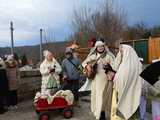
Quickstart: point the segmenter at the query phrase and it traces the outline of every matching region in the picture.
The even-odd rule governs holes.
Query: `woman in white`
[[[114,82],[114,88],[113,92],[112,103],[111,120],[127,120],[131,119],[135,120],[138,118],[133,118],[140,104],[142,80],[139,75],[141,73],[142,69],[142,64],[141,64],[137,55],[135,51],[131,46],[125,45],[121,45],[120,48],[119,52],[116,57],[114,69],[117,71],[115,75]]]
[[[95,44],[94,51],[92,54],[90,54],[82,64],[82,66],[90,71],[91,67],[89,66],[91,65],[90,62],[99,59],[97,58],[101,58],[97,61],[97,71],[95,76],[93,80],[92,79],[91,88],[91,110],[94,115],[96,118],[97,119],[101,119],[102,115],[102,112],[107,113],[106,115],[108,115],[105,117],[109,117],[110,109],[110,105],[108,104],[112,96],[111,95],[110,99],[105,97],[110,95],[106,95],[105,91],[106,91],[107,88],[106,87],[108,83],[108,81],[107,77],[105,73],[105,70],[103,69],[104,65],[106,65],[108,63],[112,65],[113,65],[114,61],[114,60],[107,52],[105,48],[105,43],[101,41],[97,41]],[[110,93],[112,94],[112,87]],[[108,102],[108,103],[106,102],[107,100]],[[105,102],[106,104],[103,103]]]
[[[40,66],[40,71],[42,75],[42,82],[41,89],[41,93],[45,93],[47,94],[51,92],[51,88],[48,88],[48,84],[50,81],[48,80],[54,80],[55,83],[56,81],[56,86],[53,87],[58,87],[60,83],[59,80],[59,75],[62,70],[60,65],[53,56],[53,55],[50,51],[46,50],[43,52],[45,59]],[[51,79],[52,78],[54,79]]]

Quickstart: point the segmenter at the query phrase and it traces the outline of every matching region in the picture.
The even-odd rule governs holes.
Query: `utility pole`
[[[43,56],[42,53],[42,31],[44,30],[40,29],[40,61],[41,63],[43,58],[41,57]]]
[[[13,26],[13,22],[11,20],[10,25],[11,37],[11,54],[14,54],[14,44],[13,33],[14,29]]]

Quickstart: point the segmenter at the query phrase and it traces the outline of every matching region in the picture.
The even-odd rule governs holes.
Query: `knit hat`
[[[97,41],[95,44],[95,47],[102,46],[106,45],[105,44],[105,43],[101,41]]]
[[[67,47],[65,51],[65,53],[73,53],[73,50],[71,48]]]

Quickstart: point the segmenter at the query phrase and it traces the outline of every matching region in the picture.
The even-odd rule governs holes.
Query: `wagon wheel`
[[[41,113],[37,110],[35,110],[36,114],[37,114]]]
[[[68,119],[72,117],[73,113],[72,109],[70,108],[66,108],[65,110],[64,108],[63,114],[66,119]]]
[[[39,118],[39,120],[49,120],[49,114],[47,113],[40,113]]]

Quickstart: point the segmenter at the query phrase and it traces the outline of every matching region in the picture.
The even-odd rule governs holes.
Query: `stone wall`
[[[23,100],[27,99],[34,98],[34,97],[36,93],[36,92],[40,90],[41,82],[41,76],[39,70],[34,70],[32,71],[21,71],[20,74],[19,84],[18,93],[18,98],[20,101]]]

